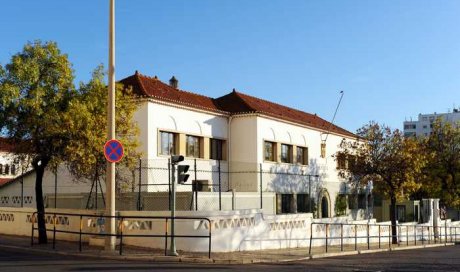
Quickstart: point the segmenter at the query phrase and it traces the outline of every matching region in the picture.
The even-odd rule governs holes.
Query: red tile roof
[[[8,183],[14,179],[11,178],[0,178],[0,187]]]
[[[207,110],[223,113],[230,115],[246,113],[258,113],[288,121],[312,127],[326,131],[330,128],[331,132],[340,134],[345,136],[356,137],[356,135],[346,130],[335,125],[331,125],[331,123],[315,115],[251,96],[235,91],[216,99],[185,91],[174,88],[162,82],[156,78],[149,77],[142,75],[136,71],[135,74],[120,81],[125,85],[129,85],[133,87],[133,92],[137,95],[146,97],[150,97],[161,100]]]
[[[181,104],[198,108],[218,112],[222,112],[217,106],[212,98],[190,92],[177,89],[170,86],[162,82],[156,78],[145,76],[137,72],[135,74],[120,81],[125,85],[129,85],[133,87],[133,91],[136,95],[150,97],[169,102]]]
[[[235,113],[245,113],[252,112],[264,114],[273,117],[292,122],[316,128],[323,130],[332,132],[352,137],[356,137],[356,135],[346,130],[335,125],[331,125],[331,123],[321,118],[315,114],[308,113],[278,104],[241,93],[234,90],[230,93],[217,99],[218,103],[223,110]]]
[[[7,138],[0,137],[0,152],[13,152],[14,150],[14,146],[12,142],[12,141]]]

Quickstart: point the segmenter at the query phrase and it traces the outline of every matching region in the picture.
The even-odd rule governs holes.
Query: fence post
[[[355,252],[357,249],[357,237],[358,229],[356,223],[355,225]]]
[[[368,222],[367,224],[367,239],[368,251],[370,248],[370,227]]]
[[[55,249],[56,239],[56,214],[54,214],[53,221],[53,249]]]
[[[21,207],[23,207],[24,201],[23,202],[24,198],[24,168],[22,164],[21,165],[22,170],[21,179]]]
[[[406,246],[410,245],[409,244],[409,242],[408,238],[409,238],[408,234],[408,230],[409,226],[406,226]]]
[[[422,245],[424,245],[424,228],[422,225],[422,236],[421,234]],[[428,228],[428,232],[429,234],[429,230]]]
[[[341,253],[343,250],[343,223],[341,223]]]
[[[122,255],[123,253],[123,217],[120,217],[119,227],[120,235],[119,253],[119,255]]]
[[[445,243],[446,245],[448,241],[447,232],[447,219],[445,219]]]
[[[263,178],[262,168],[262,164],[261,162],[259,167],[260,181],[259,187],[260,193],[260,209],[263,209],[263,194],[262,190],[263,184],[262,186]]]
[[[171,180],[171,176],[175,174],[171,172],[171,161],[172,160],[168,159],[168,195],[169,211],[171,211],[172,205],[171,201],[172,187]]]
[[[79,233],[79,249],[80,253],[82,250],[82,230],[83,224],[82,217],[84,216],[80,215]]]
[[[417,245],[417,225],[415,225],[414,228],[414,245]]]
[[[139,158],[139,176],[138,191],[137,208],[138,211],[142,210],[141,209],[141,191],[142,173],[142,158]]]
[[[198,189],[197,174],[197,161],[195,157],[194,162],[194,172],[195,188],[194,192],[195,196],[195,211],[199,210],[198,209],[198,191],[197,187]]]
[[[313,221],[310,226],[311,235],[310,236],[310,242],[309,251],[309,255],[311,255],[312,242],[313,236],[313,223],[314,225]]]
[[[222,193],[221,180],[221,161],[219,158],[218,163],[218,174],[219,190],[219,209],[221,212],[222,208],[222,201],[221,196],[222,198],[221,191]]]
[[[378,225],[378,238],[379,250],[381,247],[381,227],[382,226]]]
[[[390,250],[391,248],[391,244],[392,240],[391,242],[392,238],[391,240],[392,236],[392,225],[390,225],[392,224],[388,225],[388,240]]]
[[[325,233],[326,237],[325,240],[325,244],[326,254],[328,251],[328,228],[329,226],[326,222]]]

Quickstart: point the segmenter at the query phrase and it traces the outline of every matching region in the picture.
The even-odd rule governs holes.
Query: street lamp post
[[[107,118],[108,135],[107,136],[108,140],[116,139],[115,138],[115,75],[114,71],[115,65],[115,0],[110,0],[109,14],[110,12],[109,21],[109,46],[108,93]],[[107,161],[106,188],[107,205],[106,206],[106,214],[107,218],[106,223],[106,231],[109,235],[106,239],[105,248],[107,251],[111,251],[115,250],[116,241],[115,232],[115,163]]]

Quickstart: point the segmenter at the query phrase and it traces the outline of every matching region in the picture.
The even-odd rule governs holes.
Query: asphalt
[[[83,244],[82,251],[79,251],[79,246],[78,242],[56,241],[54,250],[51,238],[48,244],[34,244],[32,247],[30,237],[22,236],[0,235],[0,248],[15,250],[27,251],[36,253],[51,254],[65,256],[78,256],[88,258],[92,258],[112,260],[124,260],[154,262],[164,262],[199,263],[208,264],[212,263],[219,264],[247,264],[254,263],[271,264],[295,262],[321,258],[384,252],[413,249],[428,248],[454,245],[454,243],[428,244],[421,245],[407,244],[394,245],[390,248],[388,244],[381,244],[379,249],[379,244],[359,244],[355,250],[355,246],[344,246],[343,251],[337,246],[329,246],[326,253],[326,247],[314,247],[309,255],[309,248],[280,249],[274,250],[245,251],[226,253],[212,253],[210,259],[207,252],[203,253],[188,252],[178,251],[179,256],[165,256],[165,249],[152,249],[124,246],[122,255],[117,251],[109,252],[100,247]]]

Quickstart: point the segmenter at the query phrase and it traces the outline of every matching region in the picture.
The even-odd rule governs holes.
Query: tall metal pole
[[[171,212],[171,229],[170,246],[170,250],[168,254],[170,256],[178,256],[178,254],[176,250],[175,235],[175,219],[176,199],[176,183],[175,178],[176,172],[176,168],[174,163],[171,163],[171,189],[172,189],[170,202]]]
[[[109,17],[109,53],[108,94],[107,117],[107,121],[108,133],[107,138],[108,140],[115,139],[115,65],[115,0],[110,0]],[[112,235],[106,238],[105,249],[108,251],[114,251],[116,243],[115,230],[115,163],[107,162],[106,187],[106,195],[107,199],[106,212],[106,216],[109,216],[106,221],[106,233]]]
[[[54,185],[54,207],[56,210],[57,206],[57,167],[56,165],[54,176],[55,176]]]
[[[308,199],[309,199],[308,204],[308,209],[309,213],[313,212],[311,210],[311,204],[312,200],[311,193],[311,175],[308,175],[309,184],[309,188]]]
[[[21,177],[21,207],[25,206],[24,205],[24,165],[22,164],[21,166],[22,170]]]

